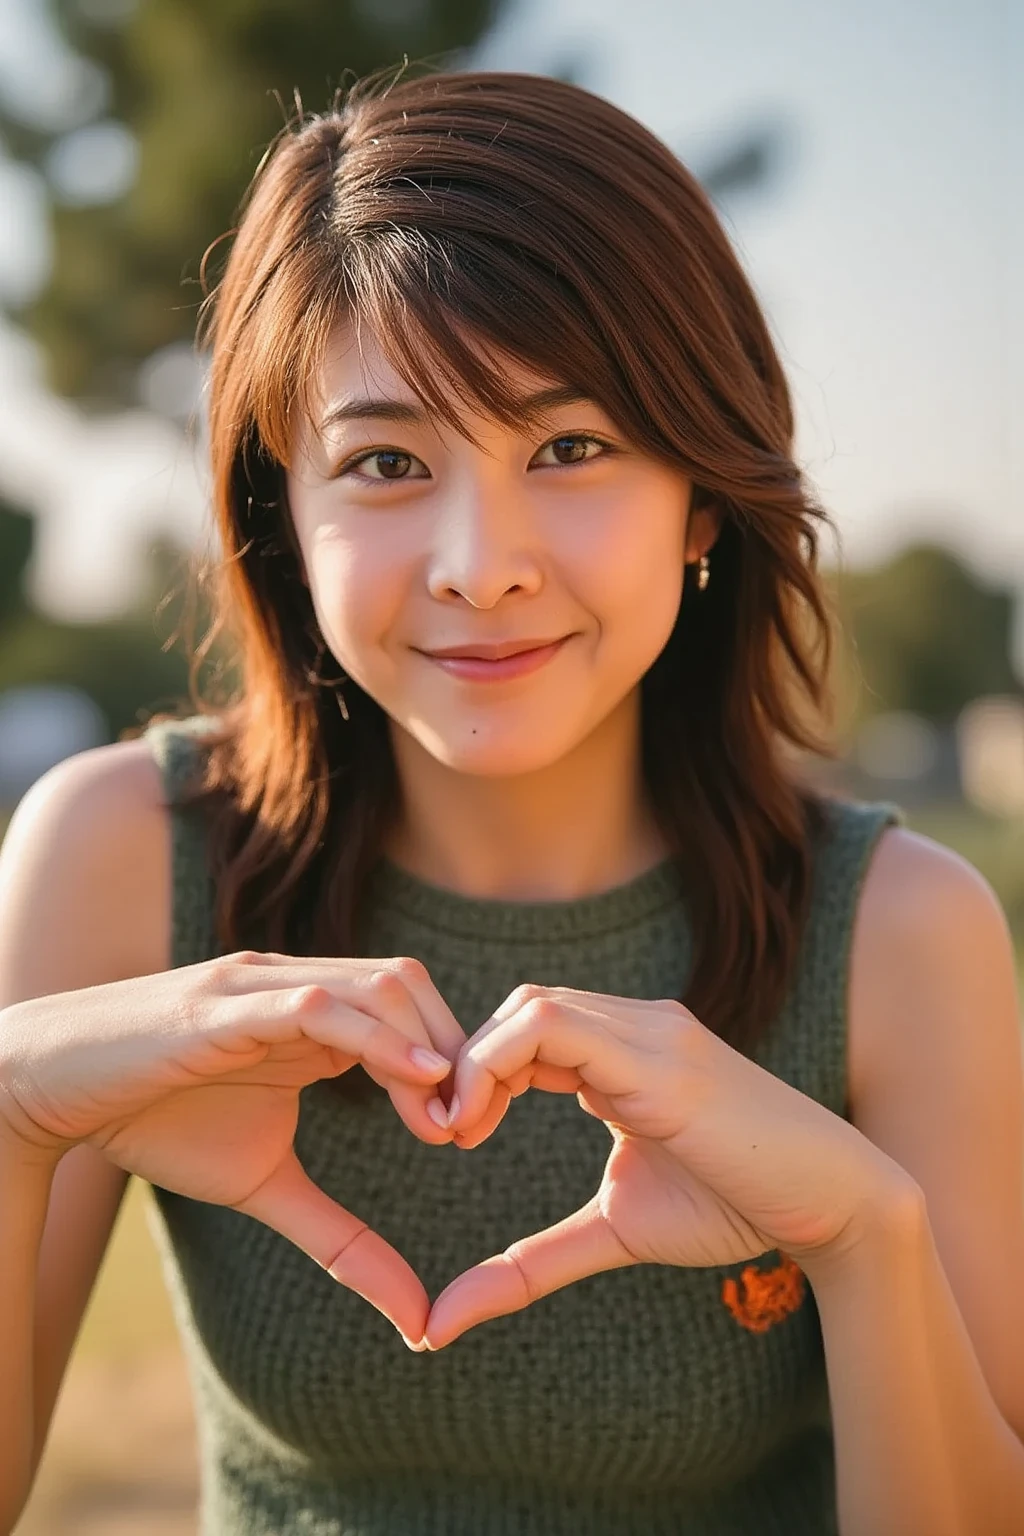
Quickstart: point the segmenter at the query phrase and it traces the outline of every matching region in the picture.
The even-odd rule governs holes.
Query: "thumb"
[[[440,1349],[477,1324],[521,1309],[544,1296],[589,1275],[638,1262],[625,1249],[601,1213],[596,1193],[584,1206],[555,1225],[516,1242],[501,1255],[488,1259],[457,1277],[436,1299],[428,1317],[424,1338],[429,1349]]]
[[[311,1257],[339,1283],[356,1292],[387,1317],[408,1343],[419,1344],[429,1311],[429,1297],[414,1270],[395,1249],[357,1217],[331,1199],[309,1177],[291,1148],[277,1168],[253,1193],[234,1207],[277,1231]]]

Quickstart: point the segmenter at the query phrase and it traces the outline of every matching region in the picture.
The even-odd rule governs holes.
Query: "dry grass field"
[[[14,1536],[195,1536],[197,1488],[194,1428],[189,1386],[154,1243],[146,1224],[146,1187],[131,1180],[69,1367],[33,1492]]]

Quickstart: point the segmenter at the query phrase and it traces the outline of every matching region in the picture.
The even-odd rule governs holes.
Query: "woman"
[[[791,397],[765,319],[705,195],[668,149],[631,118],[584,90],[537,76],[471,73],[363,81],[330,111],[288,125],[260,168],[201,334],[213,338],[208,414],[220,563],[212,629],[235,640],[241,678],[233,696],[159,718],[133,739],[61,764],[25,798],[10,834],[0,1136],[24,1265],[0,1307],[43,1427],[63,1360],[33,1369],[20,1334],[60,1250],[39,1235],[58,1161],[89,1151],[92,1181],[128,1173],[153,1185],[163,1254],[197,1395],[205,1533],[826,1533],[854,1536],[1010,1536],[1024,1509],[1024,1354],[999,1305],[1023,1267],[1018,1012],[1007,927],[991,891],[961,859],[906,830],[893,806],[840,802],[805,783],[800,753],[828,751],[828,614],[815,564],[824,515],[794,462]],[[59,881],[18,873],[86,821],[114,857],[119,951],[45,987],[31,891],[62,889],[62,933],[80,936],[95,889],[66,850]],[[17,1444],[7,1443],[9,1506],[24,1494]]]

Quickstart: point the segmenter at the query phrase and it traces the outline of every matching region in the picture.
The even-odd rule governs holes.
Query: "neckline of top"
[[[396,909],[429,929],[474,939],[551,942],[603,935],[634,926],[682,899],[682,885],[675,861],[669,856],[632,878],[602,891],[575,898],[547,900],[473,897],[417,876],[382,853],[372,870],[369,883],[372,901]]]

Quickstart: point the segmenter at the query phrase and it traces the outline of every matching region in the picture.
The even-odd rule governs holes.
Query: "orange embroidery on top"
[[[722,1286],[722,1300],[735,1320],[751,1332],[763,1333],[797,1310],[803,1302],[806,1288],[805,1276],[792,1259],[782,1253],[782,1263],[774,1269],[763,1271],[752,1265],[744,1266],[738,1283],[733,1277],[725,1279]]]

